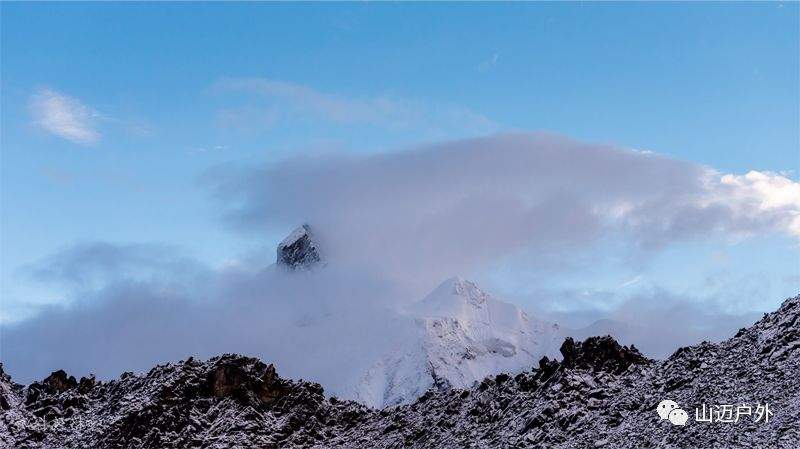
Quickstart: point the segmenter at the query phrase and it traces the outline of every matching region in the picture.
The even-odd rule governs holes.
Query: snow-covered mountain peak
[[[477,310],[486,308],[488,303],[496,301],[487,293],[482,290],[474,283],[459,277],[448,278],[422,300],[413,306],[413,313],[420,316],[433,317],[443,316],[461,318],[474,314]]]
[[[490,295],[483,291],[474,283],[459,277],[454,277],[444,281],[436,290],[427,297],[434,301],[437,297],[443,297],[446,295],[454,296],[465,300],[472,305],[478,306],[490,299]]]
[[[287,247],[292,245],[302,238],[306,236],[310,235],[310,227],[306,224],[297,227],[288,235],[284,239],[279,245],[279,247]]]
[[[543,330],[545,323],[532,318],[520,308],[510,303],[500,300],[485,292],[474,283],[459,277],[454,277],[446,280],[422,300],[412,306],[410,313],[416,317],[431,319],[447,318],[459,321],[461,326],[475,330],[483,328],[490,332],[511,330],[515,333],[520,332],[524,334],[533,326]]]
[[[405,311],[417,324],[418,335],[409,339],[403,347],[394,349],[370,369],[357,386],[353,397],[371,406],[382,407],[409,402],[430,388],[465,388],[489,375],[504,372],[515,373],[534,365],[542,356],[557,357],[557,348],[562,339],[560,328],[555,324],[533,319],[515,305],[496,299],[482,290],[474,283],[455,276],[446,280],[422,300]]]

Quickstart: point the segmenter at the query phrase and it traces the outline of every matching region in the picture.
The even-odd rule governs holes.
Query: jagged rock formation
[[[4,411],[0,425],[0,440],[7,448],[106,448],[279,447],[305,447],[342,433],[369,410],[359,404],[325,399],[321,385],[279,378],[273,367],[253,358],[226,355],[202,362],[191,359],[174,364],[159,365],[140,377],[127,372],[120,379],[106,383],[96,383],[82,390],[76,383],[69,383],[64,390],[46,387],[45,382],[32,384],[23,395],[20,388],[12,388],[13,404],[11,411]],[[11,379],[2,378],[2,389],[4,393]]]
[[[450,448],[473,447],[591,448],[800,448],[800,296],[786,300],[778,311],[766,315],[759,322],[720,344],[705,343],[680,349],[663,362],[646,359],[633,347],[623,347],[610,337],[593,337],[579,343],[569,339],[561,345],[562,362],[542,358],[537,367],[513,376],[505,374],[489,377],[473,388],[431,390],[412,404],[375,411],[354,402],[326,399],[319,384],[278,378],[273,367],[251,358],[228,355],[201,362],[192,360],[157,366],[144,375],[125,374],[118,380],[102,384],[89,379],[77,382],[61,371],[24,389],[0,371],[0,445],[11,448],[286,448],[307,447],[330,448]],[[744,404],[768,403],[774,414],[767,423],[746,419],[736,423],[694,422],[694,410],[702,404]],[[659,419],[655,408],[662,399],[677,401],[693,418],[683,428]]]
[[[632,344],[630,348],[620,346],[611,336],[591,337],[582,343],[577,343],[571,338],[567,338],[561,346],[560,351],[563,357],[562,364],[566,369],[584,369],[596,371],[604,371],[618,374],[623,372],[633,364],[645,365],[647,361]]]
[[[320,256],[319,249],[313,237],[310,225],[304,224],[297,228],[278,245],[277,252],[277,266],[293,270],[303,268],[305,269],[310,268],[320,263],[322,259]]]

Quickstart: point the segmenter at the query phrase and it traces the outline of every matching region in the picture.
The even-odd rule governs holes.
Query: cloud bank
[[[581,339],[596,335],[611,335],[621,343],[627,345],[633,344],[647,356],[657,358],[666,358],[679,347],[695,344],[701,341],[719,341],[733,336],[737,329],[751,325],[761,317],[759,313],[747,311],[732,311],[725,297],[704,297],[701,291],[694,296],[674,293],[658,286],[648,285],[634,291],[622,294],[612,291],[587,292],[571,290],[545,290],[537,293],[536,304],[544,309],[554,304],[570,306],[569,310],[547,313],[550,319],[562,324],[573,337]],[[615,304],[609,308],[604,306],[610,302]],[[583,325],[575,325],[579,321]]]
[[[799,183],[776,173],[722,174],[710,168],[657,155],[583,143],[549,135],[517,134],[449,142],[396,153],[362,156],[305,156],[258,168],[219,168],[206,174],[203,181],[223,203],[226,220],[234,228],[259,235],[266,231],[285,233],[301,222],[311,222],[328,263],[327,269],[287,275],[267,266],[275,253],[218,268],[209,268],[171,247],[84,243],[57,253],[30,270],[37,279],[66,286],[71,293],[72,305],[47,308],[34,318],[2,327],[2,359],[10,373],[25,383],[62,367],[80,376],[92,371],[106,378],[122,371],[146,369],[157,362],[229,352],[255,355],[276,363],[283,375],[314,379],[335,392],[379,354],[398,344],[411,326],[395,309],[421,298],[443,279],[456,274],[471,276],[504,264],[519,272],[539,272],[558,277],[575,260],[610,240],[630,252],[647,255],[676,243],[718,236],[737,240],[756,234],[779,233],[796,237],[800,198],[795,195]],[[723,302],[699,304],[693,299],[655,289],[626,296],[610,317],[673,332],[675,345],[723,335],[750,318],[728,313]],[[590,299],[566,292],[556,296],[546,290],[536,301],[542,307],[567,304],[572,313],[601,314]],[[656,346],[665,337],[659,333],[637,333],[637,344],[665,353],[671,348]],[[672,317],[674,329],[664,328],[664,316]]]
[[[742,238],[752,234],[776,232],[798,237],[800,206],[799,184],[781,175],[767,172],[751,172],[745,175],[721,174],[710,168],[653,154],[582,143],[559,137],[537,134],[516,134],[466,140],[422,147],[409,151],[368,156],[301,157],[257,169],[220,169],[208,174],[205,180],[228,207],[226,218],[231,225],[242,230],[285,229],[304,221],[315,225],[334,257],[344,264],[363,264],[411,279],[426,279],[427,284],[454,274],[475,272],[512,255],[525,256],[539,267],[567,260],[599,241],[610,238],[621,242],[633,251],[654,251],[677,242],[712,236]]]
[[[335,392],[389,347],[399,344],[400,335],[408,335],[411,323],[398,318],[388,305],[397,302],[402,290],[383,280],[375,280],[333,268],[316,273],[286,273],[272,266],[254,270],[229,267],[213,270],[167,247],[152,245],[113,245],[106,243],[85,243],[64,249],[32,269],[35,276],[46,281],[71,286],[71,304],[46,306],[35,318],[3,326],[0,357],[18,381],[29,382],[56,369],[64,368],[79,375],[94,373],[103,378],[115,377],[124,371],[146,369],[155,363],[234,352],[255,355],[277,363],[284,374],[320,380]]]
[[[32,115],[34,124],[50,133],[79,144],[92,144],[100,141],[101,135],[96,128],[100,115],[97,111],[86,105],[79,100],[48,88],[41,88],[32,95],[29,104],[29,109]]]

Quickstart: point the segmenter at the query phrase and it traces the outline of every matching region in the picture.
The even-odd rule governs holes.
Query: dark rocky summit
[[[593,337],[579,343],[568,338],[561,347],[562,362],[542,358],[538,367],[514,376],[498,374],[467,390],[430,391],[411,404],[376,411],[353,402],[326,398],[319,384],[280,378],[273,367],[253,358],[227,354],[204,362],[192,360],[157,366],[144,375],[124,374],[121,378],[104,384],[88,377],[77,381],[61,371],[23,389],[0,370],[0,447],[7,448],[389,448],[680,448],[685,449],[800,448],[800,296],[786,300],[780,308],[727,341],[681,348],[663,362],[646,359],[634,348],[621,346],[610,337]],[[767,423],[748,418],[736,423],[695,421],[695,409],[702,404],[744,404],[768,403],[773,414]],[[655,407],[664,399],[673,400],[689,413],[690,420],[683,428],[659,419]]]
[[[278,266],[292,270],[303,268],[307,269],[319,264],[322,260],[310,226],[305,224],[297,228],[278,245],[277,252],[277,264]]]
[[[575,343],[573,339],[568,337],[561,346],[560,351],[563,357],[562,365],[568,369],[586,369],[596,371],[605,371],[619,374],[625,371],[633,364],[643,365],[649,362],[634,346],[628,347],[623,347],[610,336],[590,337],[582,343]]]

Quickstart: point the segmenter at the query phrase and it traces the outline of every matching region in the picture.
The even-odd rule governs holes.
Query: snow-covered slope
[[[423,300],[410,307],[405,313],[413,318],[418,331],[403,347],[394,349],[375,364],[354,387],[353,398],[374,407],[382,407],[411,402],[432,387],[444,388],[466,388],[487,376],[503,372],[515,373],[535,364],[543,356],[555,357],[563,336],[558,325],[534,319],[514,305],[495,299],[471,282],[455,277],[445,281]]]
[[[14,436],[15,432],[26,431],[30,428],[31,424],[30,414],[25,412],[23,407],[24,403],[24,394],[23,386],[15,383],[4,371],[2,362],[0,365],[0,417],[0,448],[13,447],[16,442]]]

